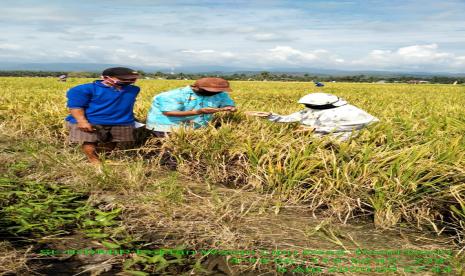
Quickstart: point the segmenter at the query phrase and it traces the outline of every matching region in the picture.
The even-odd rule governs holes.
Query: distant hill
[[[403,76],[422,77],[441,76],[460,77],[464,77],[465,73],[429,72],[384,71],[372,70],[358,71],[340,70],[334,69],[297,67],[293,68],[247,68],[220,66],[189,66],[174,68],[174,71],[170,68],[130,65],[91,63],[22,63],[2,62],[0,65],[0,70],[37,71],[71,71],[94,72],[101,72],[104,68],[119,66],[127,66],[136,69],[152,73],[158,71],[168,73],[172,71],[175,73],[201,73],[216,74],[220,75],[225,74],[227,75],[236,73],[250,75],[265,71],[271,72],[275,74],[283,74],[302,75],[307,74],[321,76],[341,76],[362,75],[392,77]]]

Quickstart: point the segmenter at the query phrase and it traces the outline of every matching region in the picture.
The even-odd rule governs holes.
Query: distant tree
[[[226,74],[222,75],[218,74],[178,73],[173,74],[161,72],[147,73],[143,71],[139,71],[141,75],[154,78],[173,79],[188,79],[193,80],[210,76],[220,76],[229,80],[238,80],[249,81],[257,80],[290,81],[321,81],[325,82],[329,81],[346,82],[375,82],[380,80],[384,80],[388,82],[398,82],[405,83],[411,79],[426,81],[433,83],[451,84],[455,82],[461,83],[465,83],[465,77],[433,76],[420,77],[416,76],[400,75],[396,76],[368,75],[326,76],[294,73],[273,73],[266,71],[255,73],[242,73]],[[94,72],[72,72],[32,71],[6,70],[0,72],[0,76],[19,77],[56,77],[65,74],[69,77],[98,78],[101,74]]]
[[[100,76],[100,73],[90,72],[69,72],[68,75],[69,78],[96,78]]]
[[[140,77],[148,76],[147,75],[147,73],[145,71],[141,70],[137,70],[138,74],[139,72]]]
[[[270,72],[264,71],[260,73],[257,77],[258,80],[266,80],[271,79],[271,75]]]

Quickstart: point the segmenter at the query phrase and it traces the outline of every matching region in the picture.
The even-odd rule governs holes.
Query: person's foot
[[[101,166],[102,162],[98,159],[89,159],[89,162],[93,165],[97,166]]]
[[[95,168],[95,169],[97,173],[97,174],[101,174],[103,173],[102,162],[99,160],[89,160],[89,163],[88,164]]]

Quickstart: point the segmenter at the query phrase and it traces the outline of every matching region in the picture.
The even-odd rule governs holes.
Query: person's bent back
[[[211,120],[214,113],[221,112],[235,112],[234,102],[226,92],[231,92],[228,81],[220,78],[203,78],[198,80],[192,85],[164,92],[155,96],[148,114],[147,121],[147,128],[153,131],[156,136],[162,137],[182,126],[189,126],[195,128],[199,128],[207,125]]]

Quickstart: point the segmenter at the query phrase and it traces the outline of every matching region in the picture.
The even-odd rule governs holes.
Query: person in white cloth
[[[269,112],[263,112],[249,111],[244,113],[247,115],[256,116],[265,118],[273,122],[287,123],[296,122],[300,122],[302,126],[299,130],[312,130],[317,136],[330,135],[342,141],[346,140],[351,136],[352,132],[356,133],[361,129],[375,122],[379,122],[379,119],[356,107],[348,103],[344,100],[334,95],[325,93],[312,93],[302,97],[297,103],[305,104],[306,108],[297,112],[287,115],[280,115]]]

